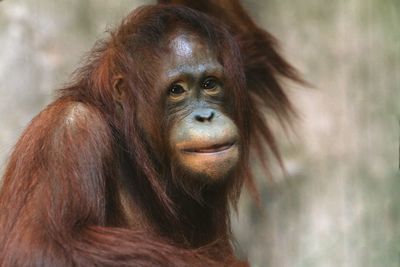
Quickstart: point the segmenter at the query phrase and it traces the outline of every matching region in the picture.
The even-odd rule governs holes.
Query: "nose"
[[[194,117],[196,121],[200,122],[204,122],[208,121],[209,122],[214,118],[215,114],[214,110],[210,109],[206,108],[208,109],[199,109],[194,112]]]

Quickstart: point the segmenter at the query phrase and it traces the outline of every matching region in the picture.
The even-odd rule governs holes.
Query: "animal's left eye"
[[[218,83],[216,79],[212,77],[209,77],[205,79],[202,84],[202,88],[207,89],[214,89],[217,85]]]

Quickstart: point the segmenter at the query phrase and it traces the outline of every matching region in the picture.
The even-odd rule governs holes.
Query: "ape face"
[[[213,183],[223,180],[237,164],[239,157],[239,135],[238,130],[233,120],[228,117],[229,107],[229,88],[224,88],[224,71],[222,66],[218,61],[215,54],[206,43],[197,36],[186,32],[178,32],[169,39],[169,53],[166,54],[162,64],[160,82],[157,87],[165,97],[165,115],[169,122],[169,146],[171,153],[172,164],[180,168],[191,177],[196,177],[206,183]]]

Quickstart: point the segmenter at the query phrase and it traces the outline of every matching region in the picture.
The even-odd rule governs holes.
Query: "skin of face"
[[[166,112],[173,122],[169,132],[169,144],[175,160],[172,164],[177,164],[187,172],[192,174],[207,183],[217,182],[225,178],[228,174],[237,164],[239,157],[239,139],[238,130],[235,124],[224,111],[225,99],[229,92],[229,88],[224,88],[224,77],[223,66],[219,63],[215,54],[209,46],[196,35],[186,32],[178,32],[169,40],[169,52],[163,61],[160,80],[164,83],[160,86],[167,95],[166,100]]]

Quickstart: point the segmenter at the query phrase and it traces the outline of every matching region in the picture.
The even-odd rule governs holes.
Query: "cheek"
[[[193,174],[192,177],[199,177],[205,182],[214,182],[225,178],[237,164],[239,159],[239,145],[240,141],[237,127],[231,119],[219,113],[213,121],[205,123],[200,123],[189,118],[181,121],[173,127],[170,132],[170,146],[176,160],[175,164],[179,165],[188,175]]]

